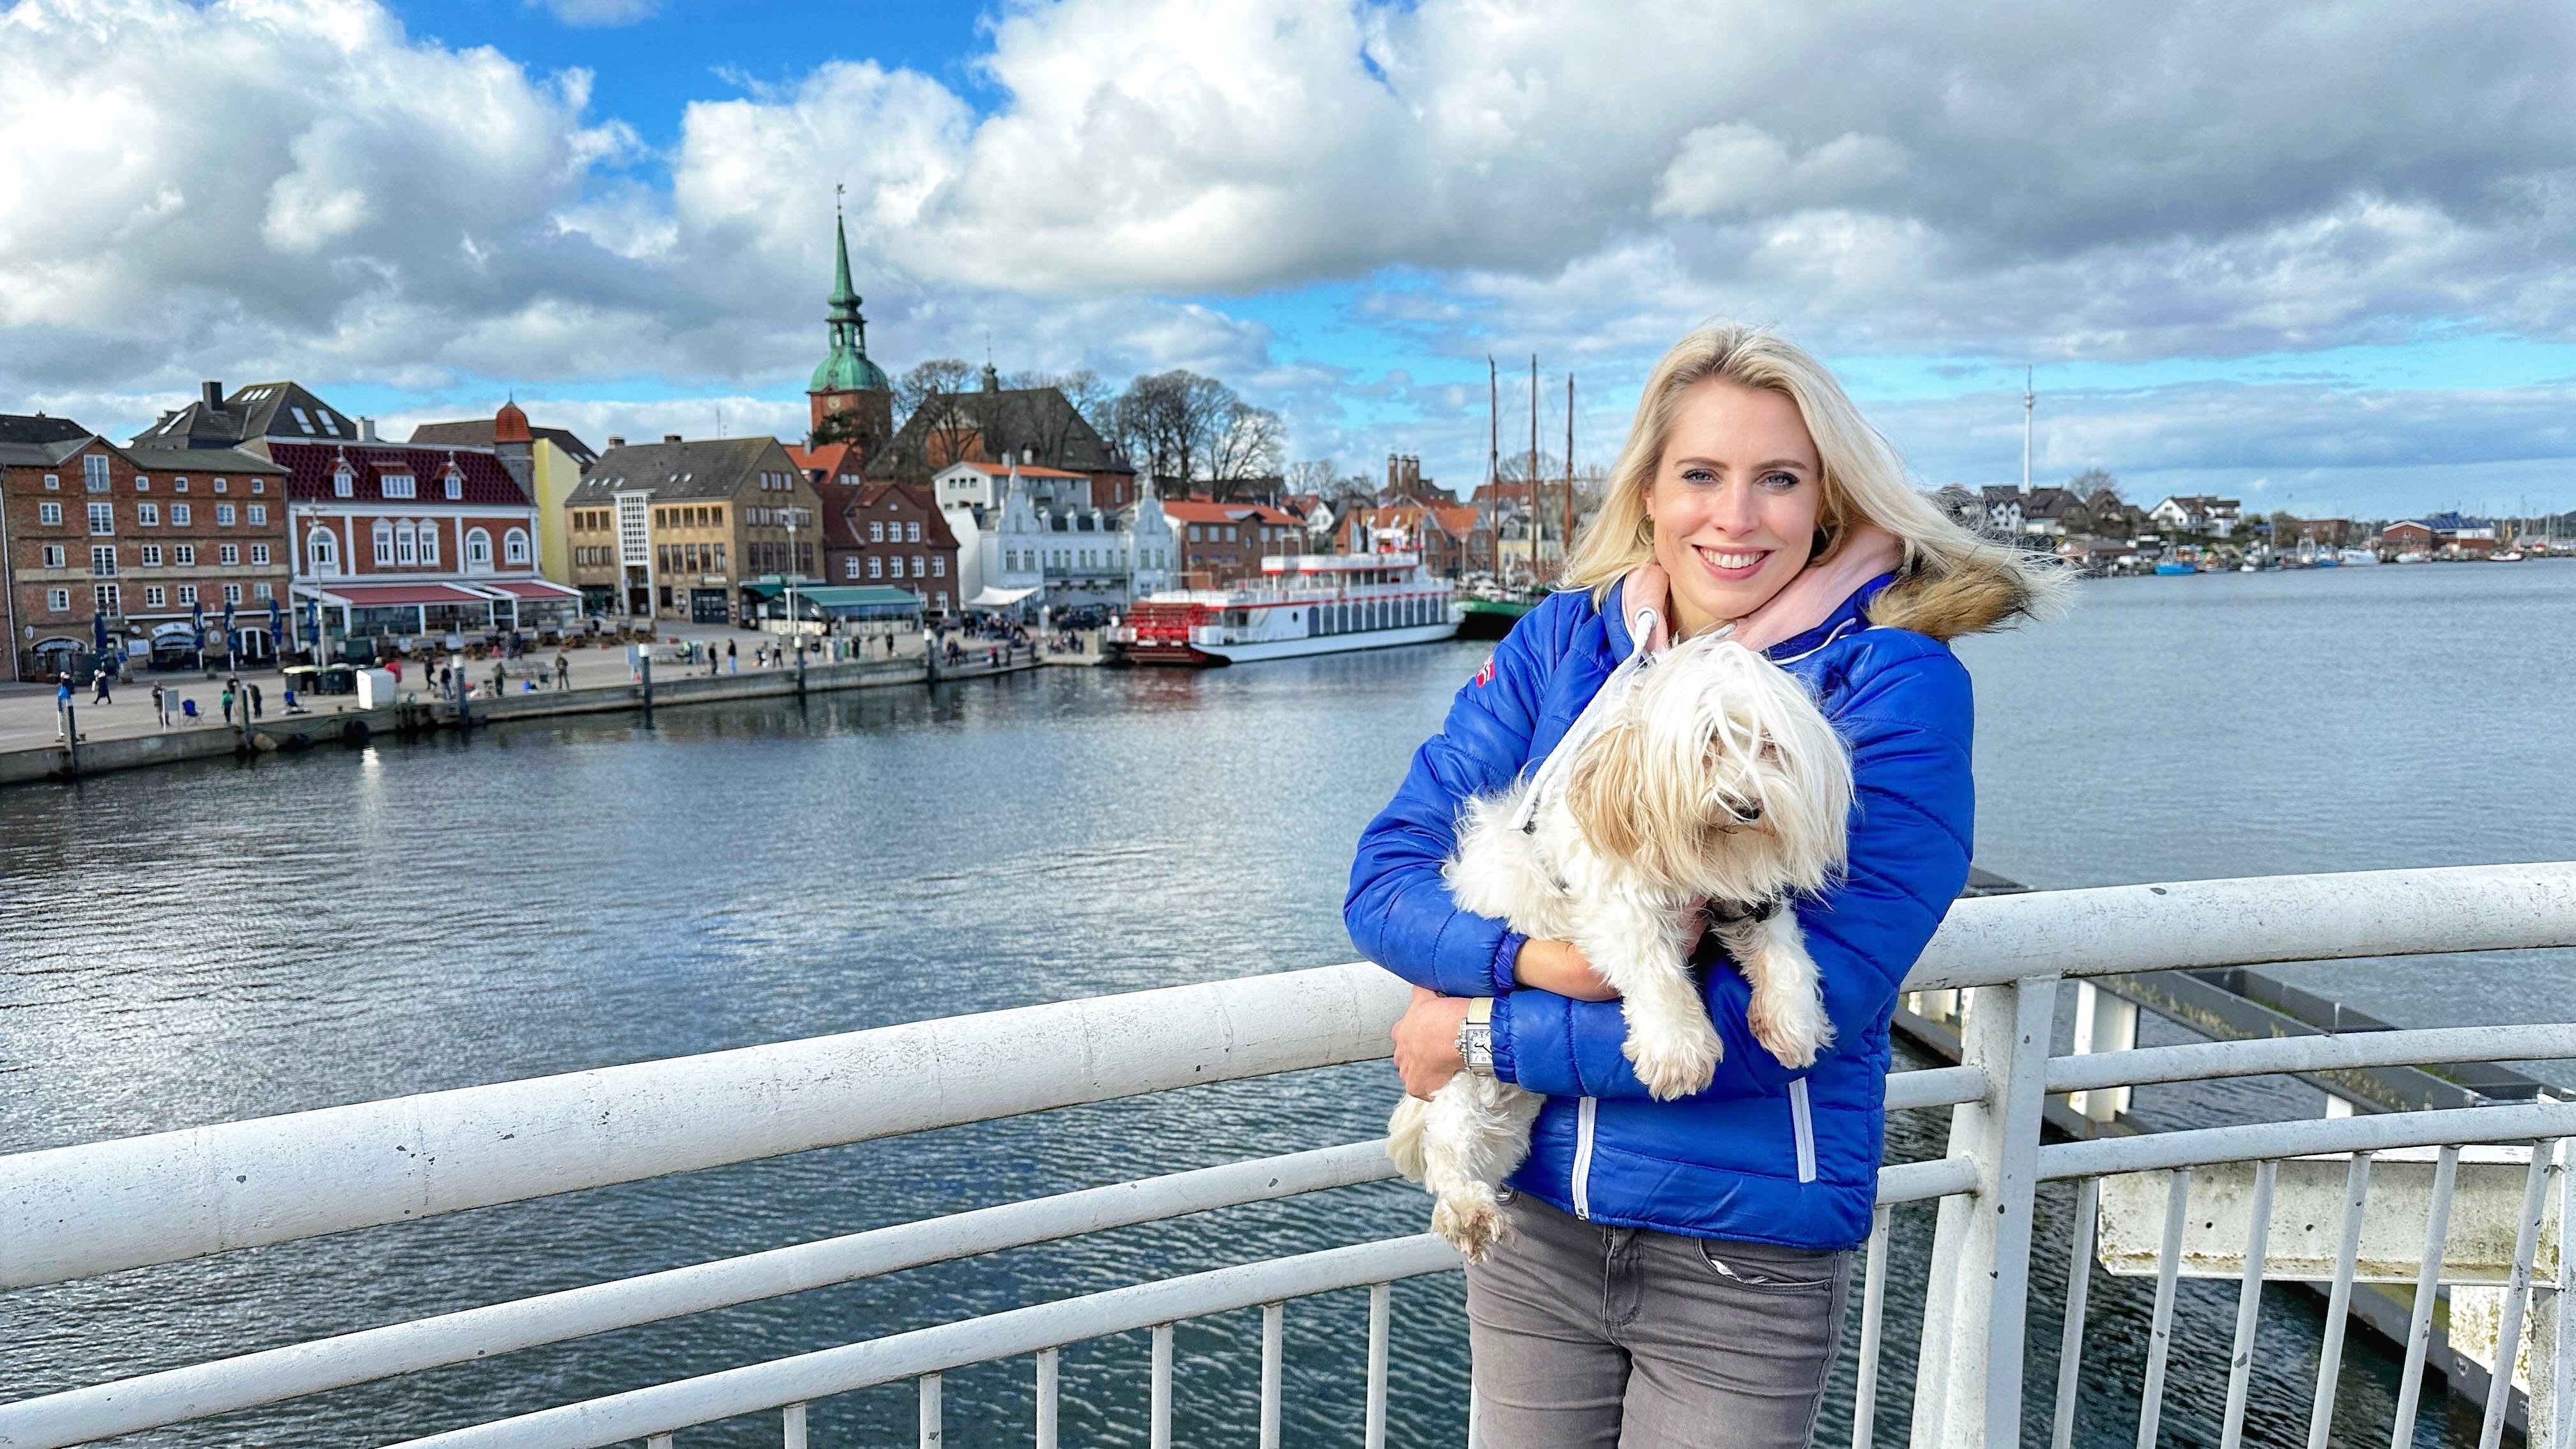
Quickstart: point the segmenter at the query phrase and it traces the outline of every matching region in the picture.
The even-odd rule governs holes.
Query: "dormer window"
[[[333,480],[334,496],[342,498],[350,498],[354,496],[355,475],[353,470],[344,465],[335,471]]]
[[[452,463],[444,475],[444,496],[450,501],[462,500],[464,481],[461,471]]]
[[[408,474],[385,474],[380,479],[382,496],[389,499],[411,499],[417,496],[415,477]]]

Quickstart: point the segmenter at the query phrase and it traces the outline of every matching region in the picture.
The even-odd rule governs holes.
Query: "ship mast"
[[[1572,536],[1575,524],[1574,441],[1575,378],[1569,371],[1567,382],[1566,446],[1564,462],[1563,525],[1561,532],[1560,578],[1570,562]]]
[[[1539,577],[1541,518],[1539,495],[1538,433],[1539,421],[1538,357],[1534,352],[1531,359],[1530,391],[1530,438],[1528,484],[1528,534],[1530,549],[1530,573],[1534,586]]]
[[[1497,547],[1493,559],[1498,583],[1502,570],[1499,459],[1498,374],[1494,357],[1489,354],[1489,463],[1485,510],[1489,516],[1492,540]]]
[[[2031,485],[2032,436],[2032,418],[2035,405],[2035,393],[2031,387],[2033,370],[2026,366],[2025,407],[2025,429],[2022,486],[2023,496],[2027,499]]]

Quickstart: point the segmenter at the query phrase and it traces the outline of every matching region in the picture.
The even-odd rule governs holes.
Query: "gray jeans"
[[[1837,1356],[1853,1255],[1707,1240],[1587,1223],[1522,1195],[1505,1207],[1512,1234],[1486,1262],[1468,1269],[1468,1304],[1479,1428],[1488,1449],[1718,1449],[1802,1449],[1811,1442],[1828,1372]]]

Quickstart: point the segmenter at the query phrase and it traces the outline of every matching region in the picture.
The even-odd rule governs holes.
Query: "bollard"
[[[62,708],[64,739],[68,760],[68,775],[72,778],[77,778],[79,774],[78,734],[75,707],[67,703]]]
[[[653,686],[649,645],[640,657],[640,675],[645,728],[653,728]]]

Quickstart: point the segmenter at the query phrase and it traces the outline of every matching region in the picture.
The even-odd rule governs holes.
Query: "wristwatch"
[[[1467,1012],[1460,1025],[1456,1039],[1456,1047],[1463,1062],[1465,1071],[1472,1075],[1491,1078],[1494,1074],[1490,1019],[1493,1002],[1489,997],[1470,998]]]

